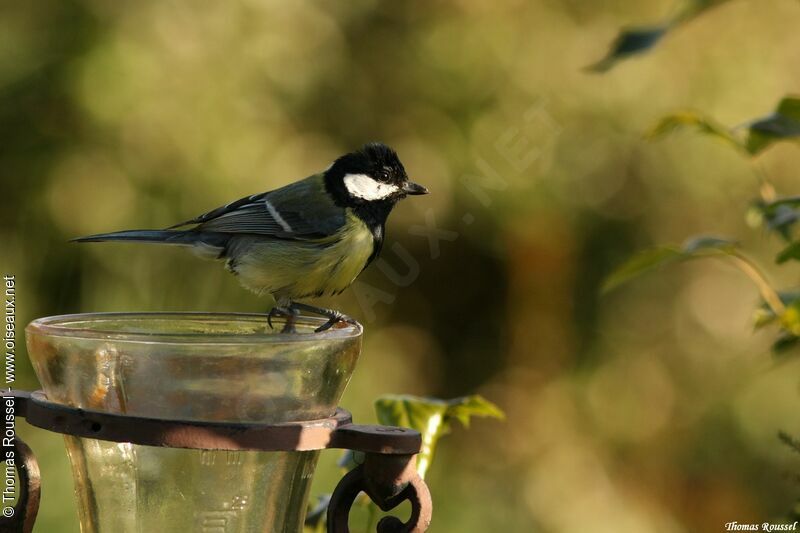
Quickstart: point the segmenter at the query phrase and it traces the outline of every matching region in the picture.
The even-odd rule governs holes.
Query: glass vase
[[[306,317],[298,319],[296,333],[281,333],[268,327],[264,315],[179,313],[151,314],[124,313],[58,316],[33,321],[26,330],[29,355],[46,396],[53,402],[94,411],[173,420],[271,424],[326,418],[333,415],[360,353],[362,328],[358,325],[343,325],[318,334],[312,331],[325,321]],[[249,533],[253,532],[300,533],[311,481],[319,452],[269,452],[198,450],[142,446],[65,435],[65,441],[73,472],[82,533]]]

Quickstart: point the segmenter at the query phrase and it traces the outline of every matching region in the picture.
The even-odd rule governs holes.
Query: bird
[[[350,317],[338,311],[311,305],[297,300],[337,295],[346,289],[379,255],[384,242],[387,218],[398,202],[408,196],[428,194],[428,189],[410,180],[396,152],[384,143],[372,142],[339,157],[325,170],[271,191],[250,195],[164,229],[125,230],[76,238],[73,242],[129,241],[190,247],[199,257],[223,260],[228,271],[237,276],[242,286],[260,295],[269,294],[276,300],[266,317],[271,328],[274,316],[286,317],[284,331],[293,332],[295,318],[304,311],[328,318],[316,331],[325,331],[340,321],[354,323]]]

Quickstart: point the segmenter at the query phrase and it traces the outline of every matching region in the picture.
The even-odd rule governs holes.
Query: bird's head
[[[409,180],[405,170],[395,151],[382,143],[368,143],[358,150],[339,157],[325,173],[326,181],[332,193],[340,203],[350,206],[356,206],[374,203],[388,203],[392,204],[408,195],[420,195],[429,193],[426,188]]]

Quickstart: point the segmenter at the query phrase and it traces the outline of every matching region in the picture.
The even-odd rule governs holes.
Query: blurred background
[[[681,108],[699,109],[728,125],[769,113],[783,95],[800,87],[800,4],[789,0],[728,2],[672,32],[650,54],[623,62],[603,75],[583,69],[602,57],[620,26],[660,21],[675,8],[673,0],[384,2],[165,1],[37,0],[2,3],[0,18],[0,145],[2,269],[16,275],[19,328],[37,316],[94,311],[264,311],[271,304],[245,291],[220,266],[175,249],[116,244],[78,246],[68,238],[109,230],[165,227],[242,196],[273,188],[323,169],[338,155],[374,139],[396,148],[412,179],[428,186],[433,194],[402,203],[390,218],[383,260],[369,269],[356,286],[327,302],[366,323],[363,357],[342,403],[360,423],[374,422],[372,400],[385,392],[449,397],[478,392],[502,406],[508,421],[479,420],[443,439],[428,478],[435,502],[433,532],[617,532],[723,531],[725,523],[782,520],[796,505],[800,462],[776,437],[779,430],[800,434],[798,358],[772,359],[768,348],[775,332],[753,332],[750,317],[759,294],[746,278],[722,262],[692,262],[650,275],[605,296],[598,293],[602,278],[637,249],[703,232],[735,237],[767,265],[781,244],[746,225],[744,213],[759,185],[746,161],[720,142],[685,133],[654,144],[642,136],[661,115]],[[20,433],[38,453],[44,476],[38,532],[78,531],[69,467],[61,438],[21,424]],[[793,145],[779,145],[758,159],[780,194],[800,194],[796,173],[800,155]],[[339,477],[336,451],[323,454],[313,493],[329,492]],[[18,388],[38,387],[20,342]],[[768,271],[778,286],[796,283],[796,267]]]

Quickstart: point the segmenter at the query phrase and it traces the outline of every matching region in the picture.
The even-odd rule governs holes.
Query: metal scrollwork
[[[13,448],[13,458],[19,481],[19,495],[15,506],[4,508],[0,521],[0,533],[31,533],[38,512],[40,497],[40,473],[38,463],[31,449],[19,437],[15,437]]]
[[[411,504],[411,517],[405,522],[394,516],[383,517],[377,524],[377,533],[423,533],[429,528],[432,512],[432,503],[430,494],[426,485],[416,472],[414,455],[384,455],[371,453],[366,455],[364,464],[360,465],[345,475],[336,488],[329,504],[327,518],[327,533],[349,533],[349,513],[358,494],[363,491],[384,512],[390,511],[407,499]]]

